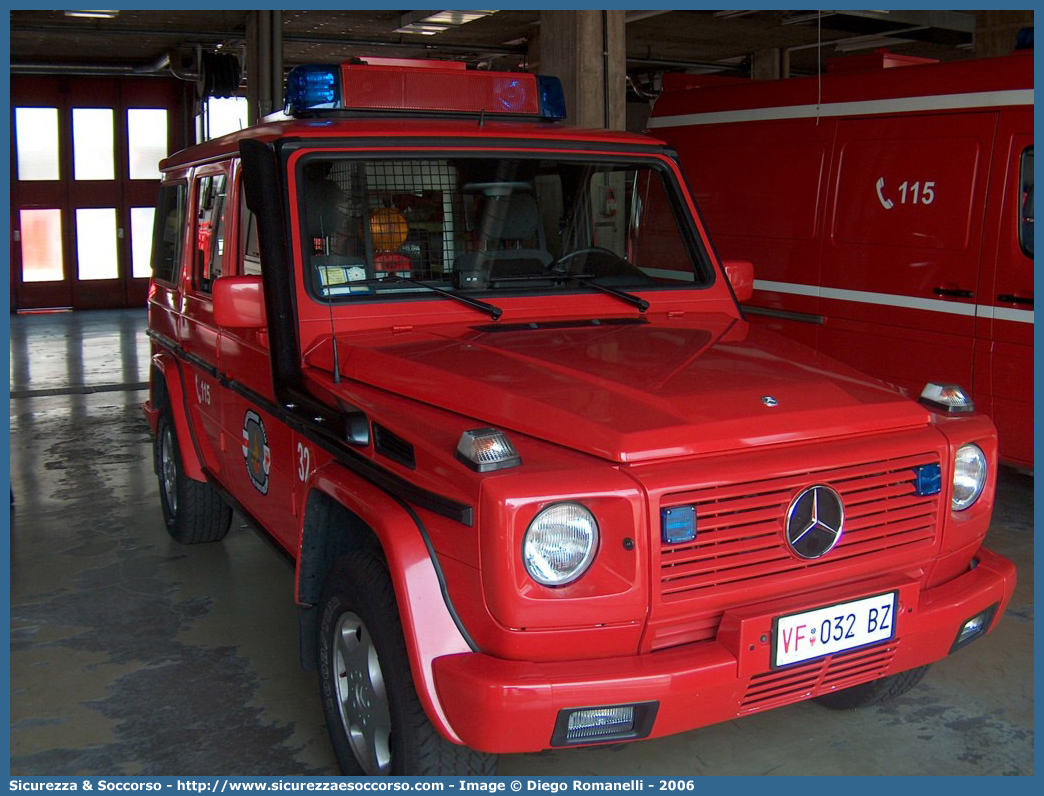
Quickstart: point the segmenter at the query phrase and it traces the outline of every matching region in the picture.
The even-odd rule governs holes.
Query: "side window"
[[[225,247],[225,220],[223,212],[225,203],[227,179],[225,174],[206,175],[199,179],[197,190],[196,259],[196,284],[203,293],[210,293],[213,280],[221,276]]]
[[[1019,241],[1023,251],[1028,257],[1032,258],[1034,253],[1034,191],[1033,168],[1033,147],[1028,147],[1022,152],[1019,204]]]
[[[678,234],[679,224],[661,175],[649,170],[633,172],[625,190],[618,191],[628,200],[626,209],[621,202],[621,212],[626,212],[627,226],[626,257],[652,279],[670,281],[693,281],[695,277],[686,251],[684,239]]]
[[[178,266],[180,262],[185,226],[186,188],[185,184],[168,184],[160,187],[157,202],[156,221],[154,231],[152,269],[153,279],[172,284],[176,283]]]
[[[240,273],[244,275],[261,275],[261,263],[257,232],[257,225],[255,215],[247,208],[245,197],[240,202],[240,245],[239,250],[242,254],[242,261]]]

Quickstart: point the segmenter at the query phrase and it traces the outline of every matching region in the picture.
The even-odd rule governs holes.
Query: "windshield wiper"
[[[650,306],[648,302],[640,297],[615,288],[597,283],[592,280],[600,278],[592,274],[572,274],[555,270],[550,270],[543,273],[535,273],[491,278],[491,282],[532,281],[553,281],[557,279],[568,278],[618,298],[637,307],[640,312],[645,312]]]
[[[479,310],[489,315],[494,320],[498,320],[503,313],[502,309],[486,302],[463,295],[452,290],[443,289],[412,278],[393,274],[383,278],[371,278],[363,280],[353,280],[347,285],[373,285],[388,284],[394,282],[402,282],[414,285],[437,293]]]
[[[549,270],[548,275],[553,278],[560,277],[571,279],[581,284],[589,286],[609,295],[613,296],[637,307],[640,312],[644,313],[649,307],[649,302],[639,296],[593,281],[599,277],[588,274],[572,274],[556,270]]]
[[[595,282],[599,278],[591,274],[568,274],[563,271],[556,271],[552,270],[542,274],[525,274],[515,277],[497,277],[494,281],[505,282],[550,279],[571,279],[575,282],[592,287],[629,304],[634,304],[640,313],[649,308],[649,303],[640,296],[635,296],[633,292],[629,292]]]

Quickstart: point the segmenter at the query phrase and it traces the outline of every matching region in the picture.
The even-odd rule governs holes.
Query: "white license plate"
[[[773,668],[784,666],[821,657],[830,654],[878,643],[895,637],[895,619],[897,591],[886,593],[803,612],[779,617],[774,620],[774,634]]]

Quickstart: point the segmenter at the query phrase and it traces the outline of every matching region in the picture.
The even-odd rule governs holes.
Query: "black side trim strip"
[[[439,494],[426,490],[387,470],[350,448],[339,433],[343,428],[343,417],[326,406],[314,403],[304,396],[298,396],[293,410],[279,407],[247,387],[233,380],[222,383],[280,419],[331,454],[339,461],[359,476],[392,495],[470,527],[474,524],[474,508]]]
[[[470,635],[461,620],[449,595],[445,577],[438,559],[437,555],[425,526],[420,518],[410,505],[393,495],[415,523],[421,535],[436,573],[443,599],[454,622],[465,641],[474,652],[482,651]]]
[[[292,409],[279,406],[253,390],[219,372],[217,368],[199,357],[195,357],[200,367],[207,368],[222,386],[234,391],[305,436],[328,452],[349,469],[385,492],[469,527],[474,525],[474,507],[422,488],[391,472],[349,447],[344,434],[344,415],[302,393],[290,391]],[[147,334],[169,350],[179,359],[189,359],[189,354],[171,339],[150,330]],[[193,442],[201,462],[200,450],[193,433]],[[187,397],[182,376],[183,395]]]
[[[187,361],[205,371],[213,378],[219,378],[219,372],[217,367],[201,357],[191,352],[184,351],[183,356]]]
[[[754,315],[759,315],[819,325],[823,325],[826,322],[824,316],[806,313],[743,305],[744,312]]]
[[[152,329],[146,329],[147,336],[163,347],[167,348],[180,357],[184,352],[180,345],[174,340]]]

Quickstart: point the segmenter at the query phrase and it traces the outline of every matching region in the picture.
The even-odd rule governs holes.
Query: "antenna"
[[[338,347],[334,322],[332,293],[330,285],[324,283],[323,287],[327,300],[331,330],[333,357],[333,382],[338,385],[341,381],[339,365]],[[325,234],[322,209],[320,207],[319,220],[323,255],[328,259],[330,248],[329,239]],[[324,282],[329,279],[329,271],[326,270]],[[324,263],[324,270],[329,268],[328,264]]]

